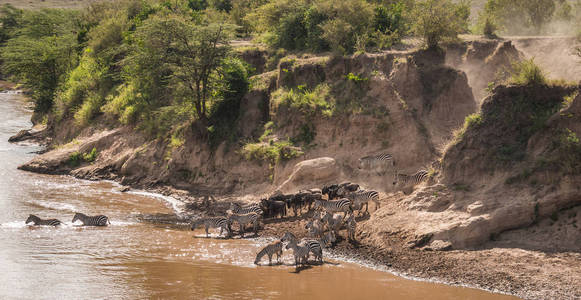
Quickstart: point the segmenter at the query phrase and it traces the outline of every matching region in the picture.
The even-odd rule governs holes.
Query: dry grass
[[[105,0],[0,0],[0,6],[6,4],[10,4],[18,8],[25,9],[30,9],[53,8],[64,8],[79,9],[85,7],[91,3],[103,1]]]

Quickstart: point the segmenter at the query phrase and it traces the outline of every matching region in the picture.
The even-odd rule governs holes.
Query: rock
[[[287,180],[278,187],[278,190],[285,192],[301,189],[302,186],[306,186],[310,187],[318,185],[322,185],[326,182],[332,181],[336,181],[340,174],[340,168],[335,159],[328,157],[319,158],[303,161],[295,165],[292,173]]]
[[[33,136],[30,132],[30,130],[20,130],[16,135],[12,136],[7,140],[12,143],[17,142],[19,142],[27,140],[33,138]]]
[[[434,240],[428,245],[421,248],[421,250],[430,251],[447,251],[452,249],[452,244],[448,241],[438,240]]]
[[[124,187],[120,187],[118,190],[119,192],[124,193],[129,191],[132,189],[128,186],[122,186]]]

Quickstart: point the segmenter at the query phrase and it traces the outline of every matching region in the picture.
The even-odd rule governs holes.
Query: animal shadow
[[[310,265],[303,265],[301,266],[297,266],[295,267],[295,271],[293,272],[289,272],[292,273],[299,274],[301,272],[305,270],[311,269],[313,267]]]

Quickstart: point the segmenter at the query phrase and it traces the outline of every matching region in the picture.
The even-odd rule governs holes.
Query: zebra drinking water
[[[313,256],[314,254],[316,260],[322,262],[323,256],[322,248],[320,241],[316,240],[304,240],[302,241],[308,249],[309,253],[313,253]],[[281,241],[285,242],[289,242],[293,241],[298,242],[298,240],[296,236],[290,232],[286,232],[284,236],[282,237]],[[308,253],[307,257],[307,259],[309,255]]]
[[[286,249],[293,249],[293,252],[295,260],[295,264],[296,266],[300,265],[304,265],[308,263],[308,259],[310,250],[309,251],[308,245],[298,245],[297,242],[299,242],[295,239],[290,241],[289,242],[286,247]]]
[[[259,223],[262,217],[262,216],[254,212],[249,212],[251,213],[243,214],[231,214],[228,218],[230,222],[231,222],[235,221],[239,223],[240,227],[240,233],[242,237],[244,237],[245,227],[248,224],[253,224],[253,229],[255,234],[257,234]]]
[[[380,174],[385,173],[389,167],[394,167],[396,164],[394,157],[390,154],[386,153],[381,154],[368,156],[363,157],[358,160],[358,168],[361,169],[376,170]]]
[[[323,200],[315,200],[314,208],[322,207],[324,210],[330,213],[340,212],[344,212],[344,218],[346,217],[347,213],[352,212],[351,205],[351,203],[349,199],[343,198],[344,199],[334,200],[325,201]]]
[[[48,219],[44,220],[35,215],[30,214],[25,223],[26,224],[31,223],[31,221],[35,225],[54,226],[56,226],[61,225],[61,221],[57,219]]]
[[[275,253],[277,256],[277,262],[280,262],[280,257],[282,256],[283,252],[282,247],[283,249],[283,244],[281,241],[277,241],[268,245],[265,247],[258,253],[254,262],[254,264],[258,264],[264,255],[268,255],[269,263],[270,266],[272,263],[272,257]]]
[[[428,171],[424,170],[421,170],[411,175],[407,175],[398,173],[397,169],[394,173],[394,178],[393,185],[399,185],[408,186],[406,185],[410,184],[413,186],[420,183],[428,180],[429,178]]]
[[[102,215],[90,216],[80,213],[76,213],[72,219],[72,223],[73,223],[78,220],[80,220],[83,224],[83,226],[106,226],[111,223],[110,222],[107,216]]]
[[[230,222],[228,218],[224,217],[211,217],[209,218],[202,218],[192,221],[191,226],[192,231],[201,225],[204,225],[206,234],[206,237],[209,237],[209,228],[220,228],[220,232],[219,235],[222,235],[223,231],[226,231],[228,238],[231,234]]]
[[[379,193],[372,190],[368,191],[362,190],[363,191],[358,191],[348,194],[346,197],[352,201],[352,205],[359,208],[359,212],[361,215],[362,205],[365,205],[365,213],[368,213],[368,202],[373,201],[376,206],[376,210],[380,208],[379,197]]]

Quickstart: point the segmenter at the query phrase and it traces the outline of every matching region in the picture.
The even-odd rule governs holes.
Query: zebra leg
[[[368,202],[366,202],[365,206],[366,204],[366,208],[365,213],[368,214],[369,214],[368,209]]]
[[[208,239],[209,235],[209,227],[207,224],[205,227],[206,236]]]

